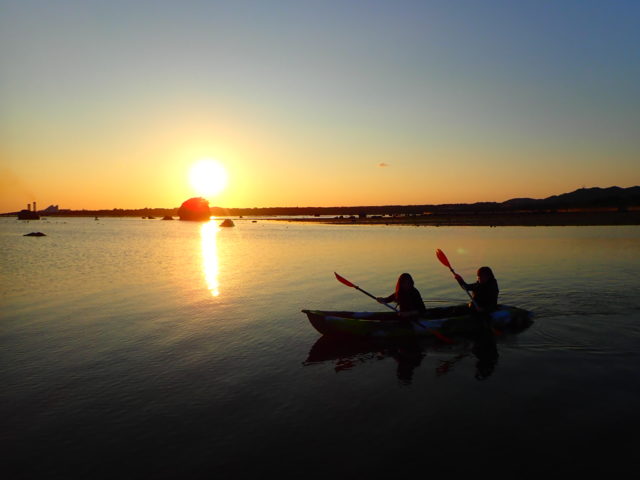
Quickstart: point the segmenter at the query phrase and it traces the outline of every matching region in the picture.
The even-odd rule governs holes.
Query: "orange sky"
[[[523,2],[508,6],[494,1],[457,8],[443,4],[375,2],[375,8],[342,3],[248,2],[242,11],[232,2],[161,4],[142,0],[125,7],[107,2],[3,3],[0,7],[0,102],[0,212],[16,211],[35,200],[41,209],[51,204],[73,209],[176,207],[196,193],[189,183],[189,167],[202,158],[214,158],[225,165],[230,178],[226,190],[209,199],[212,205],[231,207],[466,203],[524,197],[541,198],[585,187],[640,185],[638,126],[640,122],[640,76],[634,46],[640,44],[640,36],[634,22],[640,8],[633,2],[615,2],[604,17],[597,8],[568,0],[561,11],[544,2]]]

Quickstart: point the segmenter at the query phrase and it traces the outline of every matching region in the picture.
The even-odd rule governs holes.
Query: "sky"
[[[189,181],[190,167],[205,157],[223,163],[229,180],[224,190],[208,198],[212,206],[235,207],[384,205],[498,202],[517,197],[543,198],[584,187],[640,186],[640,1],[541,0],[498,1],[432,0],[332,0],[136,1],[0,0],[0,212],[16,211],[37,200],[39,209],[51,204],[73,209],[176,207],[197,193]]]

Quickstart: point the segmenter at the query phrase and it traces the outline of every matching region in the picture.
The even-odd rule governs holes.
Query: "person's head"
[[[486,266],[485,266],[478,268],[477,275],[478,281],[481,283],[486,283],[490,281],[495,278],[493,273],[490,267]]]
[[[402,273],[399,277],[397,282],[396,289],[396,293],[401,291],[405,291],[411,289],[414,285],[414,281],[409,273]]]

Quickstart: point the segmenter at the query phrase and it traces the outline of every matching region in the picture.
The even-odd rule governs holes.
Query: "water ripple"
[[[519,347],[532,351],[561,351],[592,355],[636,356],[640,342],[640,325],[634,320],[638,315],[610,315],[600,314],[584,315],[567,313],[563,315],[547,316],[538,316],[532,329],[527,333],[525,341],[519,342]]]

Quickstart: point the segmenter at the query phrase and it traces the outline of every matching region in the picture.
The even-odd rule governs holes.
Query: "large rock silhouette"
[[[210,212],[209,202],[205,199],[200,197],[195,197],[189,199],[182,203],[181,207],[178,209],[178,213],[180,220],[199,221],[206,221],[210,220],[211,213]]]

